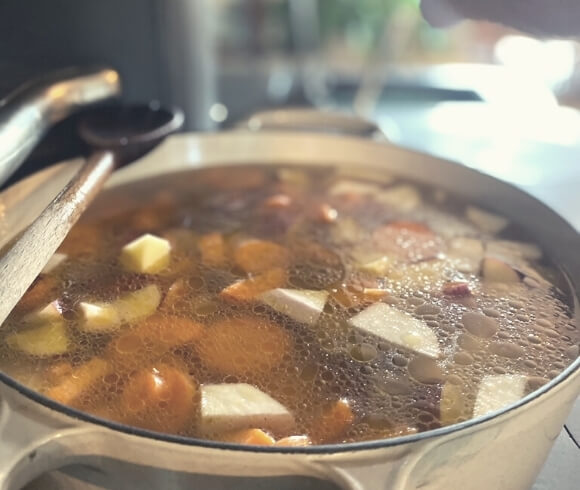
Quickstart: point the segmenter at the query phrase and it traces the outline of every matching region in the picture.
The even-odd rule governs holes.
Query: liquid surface
[[[247,444],[301,445],[372,440],[429,430],[479,416],[510,404],[546,383],[578,357],[579,334],[566,301],[566,282],[541,251],[508,221],[437,191],[382,176],[382,183],[347,176],[332,168],[249,167],[204,170],[184,179],[172,179],[170,189],[153,180],[111,192],[71,232],[51,264],[28,291],[0,332],[0,369],[30,387],[62,403],[105,418],[155,431]]]

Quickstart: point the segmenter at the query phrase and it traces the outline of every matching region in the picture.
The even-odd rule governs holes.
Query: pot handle
[[[386,137],[378,125],[373,122],[354,115],[335,111],[325,111],[317,109],[303,108],[285,108],[259,111],[237,125],[240,128],[245,128],[253,131],[266,130],[288,130],[342,134],[369,138],[381,141],[387,141]]]
[[[0,398],[0,490],[18,490],[35,478],[48,471],[54,470],[73,463],[84,462],[94,451],[94,443],[102,437],[103,429],[88,425],[83,425],[74,427],[53,421],[49,418],[39,419],[38,410],[30,411],[24,405],[15,410],[7,400]]]
[[[80,108],[118,96],[121,90],[119,74],[115,70],[104,67],[71,68],[53,73],[22,86],[0,102],[0,186],[8,179],[31,152],[50,127],[68,116]]]

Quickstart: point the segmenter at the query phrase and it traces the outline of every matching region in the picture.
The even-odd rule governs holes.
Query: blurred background
[[[33,0],[5,0],[0,3],[0,97],[27,78],[50,69],[77,64],[108,63],[120,70],[125,82],[126,99],[155,99],[184,107],[187,117],[186,130],[203,131],[229,127],[259,109],[286,106],[305,106],[349,112],[376,121],[393,143],[461,161],[523,186],[547,185],[564,171],[575,171],[580,142],[580,68],[580,43],[568,40],[540,40],[501,26],[469,21],[447,30],[432,29],[422,18],[417,0],[105,0],[53,0],[41,3]],[[23,172],[75,153],[73,131],[64,125],[40,148]]]

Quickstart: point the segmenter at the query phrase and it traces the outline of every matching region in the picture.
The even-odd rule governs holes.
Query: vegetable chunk
[[[485,376],[481,382],[477,395],[474,408],[473,417],[479,417],[498,410],[506,406],[516,402],[524,396],[527,381],[527,377],[523,375],[511,374],[506,375],[495,375]]]
[[[275,444],[274,438],[262,430],[257,428],[251,429],[244,429],[225,433],[220,436],[220,440],[227,442],[249,445],[270,446]]]
[[[150,285],[139,290],[128,293],[111,303],[99,302],[94,303],[86,302],[81,302],[79,306],[80,314],[79,329],[86,332],[101,333],[115,331],[124,323],[133,323],[151,315],[157,310],[161,300],[161,293],[159,289],[156,285]]]
[[[350,319],[349,323],[364,331],[396,345],[436,359],[440,354],[438,339],[434,332],[423,322],[384,303],[379,302],[370,306]]]
[[[182,371],[172,366],[164,364],[160,364],[153,367],[143,369],[137,373],[128,381],[127,386],[121,396],[121,405],[124,415],[129,423],[150,430],[161,432],[177,432],[184,428],[188,421],[196,416],[196,409],[199,405],[197,400],[198,390],[193,381]]]
[[[283,268],[287,266],[290,259],[290,255],[287,249],[273,242],[262,240],[246,240],[237,247],[234,252],[234,259],[237,265],[247,273],[259,273],[274,268]]]
[[[224,299],[231,302],[245,302],[255,300],[261,294],[267,291],[284,285],[287,280],[287,274],[285,270],[280,268],[275,268],[262,273],[251,278],[238,281],[232,284],[221,291],[220,296]]]
[[[69,340],[64,321],[55,321],[37,327],[24,330],[11,334],[6,337],[6,341],[10,347],[32,356],[43,357],[47,357],[65,353],[69,347]]]
[[[225,242],[222,233],[209,233],[199,238],[199,248],[201,256],[201,260],[203,264],[209,267],[224,267],[228,261]]]
[[[242,383],[228,384],[204,385],[201,389],[201,427],[204,432],[209,433],[221,432],[254,427],[258,426],[263,428],[282,432],[290,430],[294,424],[294,419],[291,413],[279,402],[252,385]]]
[[[120,261],[123,266],[128,270],[134,272],[148,274],[155,274],[160,272],[168,266],[170,260],[171,246],[168,240],[147,233],[143,235],[124,246],[121,252]]]
[[[341,399],[334,403],[323,412],[320,418],[312,429],[312,437],[314,443],[321,443],[336,442],[352,424],[354,420],[354,415],[347,400]]]
[[[60,403],[68,405],[77,406],[82,403],[82,398],[90,388],[102,381],[103,377],[112,371],[112,366],[106,360],[99,358],[93,358],[93,359],[65,374],[60,382],[45,392],[48,397]]]
[[[288,316],[296,321],[310,325],[314,325],[317,321],[324,308],[329,294],[327,291],[308,290],[299,290],[279,288],[261,294],[260,299],[269,306],[275,310]]]
[[[290,351],[292,347],[291,337],[286,331],[275,324],[261,317],[243,316],[238,318],[224,319],[210,326],[198,343],[198,352],[203,362],[213,369],[225,374],[240,375],[260,374],[268,371],[282,362],[284,355]]]

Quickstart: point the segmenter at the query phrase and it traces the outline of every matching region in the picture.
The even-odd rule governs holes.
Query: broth
[[[579,334],[566,298],[569,293],[563,276],[515,224],[439,191],[401,180],[365,180],[333,168],[240,166],[201,170],[189,176],[164,177],[113,190],[75,226],[51,262],[19,303],[0,332],[0,368],[15,379],[55,400],[104,418],[159,432],[247,444],[307,445],[380,439],[433,429],[485,414],[512,403],[546,383],[578,357]]]

